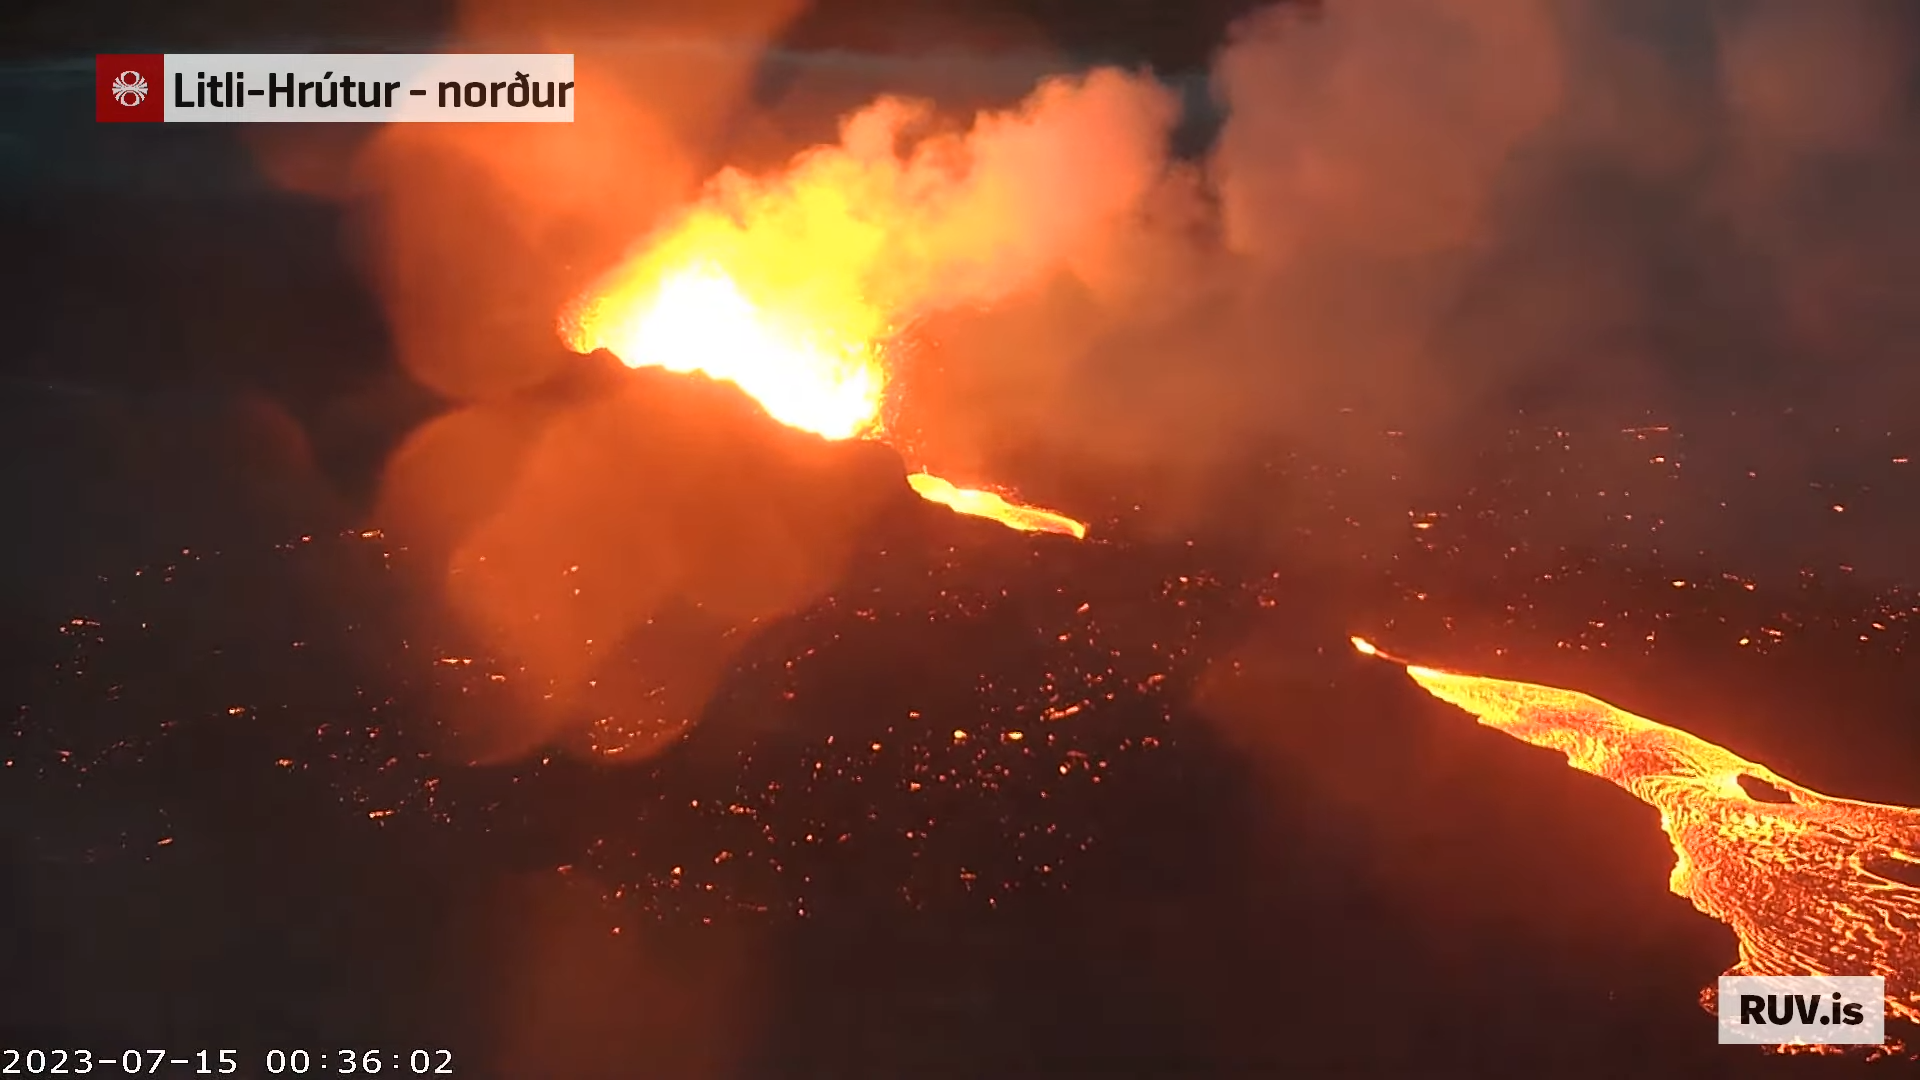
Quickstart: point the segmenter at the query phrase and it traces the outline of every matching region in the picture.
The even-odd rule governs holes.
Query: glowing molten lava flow
[[[728,272],[714,262],[695,260],[686,268],[664,275],[650,291],[644,281],[620,281],[563,319],[563,333],[573,348],[583,353],[604,347],[630,368],[657,367],[680,373],[699,372],[737,385],[779,422],[832,439],[878,437],[887,378],[876,336],[884,330],[878,316],[859,305],[840,305],[851,328],[837,335],[820,332],[809,320],[780,316],[748,299]],[[1057,512],[1013,502],[993,492],[963,488],[923,471],[908,477],[911,488],[927,500],[1025,532],[1046,532],[1084,538],[1086,525]]]
[[[995,493],[974,489],[959,488],[942,478],[923,472],[909,475],[908,480],[913,490],[927,500],[948,506],[957,512],[990,519],[1019,531],[1055,533],[1081,539],[1086,535],[1086,525],[1056,512],[1014,503]]]
[[[1920,889],[1897,879],[1920,869],[1920,809],[1839,799],[1807,789],[1695,735],[1646,719],[1579,692],[1409,665],[1406,672],[1430,694],[1475,716],[1479,722],[1528,743],[1563,753],[1572,767],[1614,783],[1655,808],[1678,856],[1669,884],[1673,891],[1736,932],[1740,957],[1728,975],[1882,975],[1890,1014],[1920,1023]],[[1743,775],[1782,790],[1791,801],[1779,804],[1752,799],[1739,782]],[[1368,656],[1380,653],[1358,637],[1353,645]]]

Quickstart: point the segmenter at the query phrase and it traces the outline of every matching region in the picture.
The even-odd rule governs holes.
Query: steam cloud
[[[1914,180],[1912,11],[1880,0],[1671,5],[1550,0],[1380,5],[1271,6],[1235,26],[1210,75],[1224,121],[1211,149],[1192,170],[1176,165],[1103,250],[1124,253],[1098,290],[1033,292],[944,334],[958,408],[940,430],[965,452],[1043,473],[1071,461],[1095,472],[1159,473],[1158,508],[1179,531],[1213,520],[1243,528],[1259,510],[1234,492],[1236,462],[1286,444],[1345,441],[1353,427],[1331,422],[1341,408],[1409,434],[1398,498],[1458,481],[1460,429],[1511,424],[1514,408],[1602,425],[1652,409],[1702,435],[1733,412],[1790,404],[1858,431],[1897,426],[1894,403],[1910,396],[1916,325],[1895,283],[1910,279],[1920,240],[1901,194]],[[1750,466],[1803,469],[1793,448],[1742,445]],[[1349,457],[1381,453],[1377,445],[1324,447]],[[1676,545],[1725,537],[1674,535]]]
[[[1041,82],[1025,101],[973,116],[886,95],[841,118],[838,138],[804,150],[788,134],[825,119],[752,103],[756,50],[664,45],[622,54],[616,40],[770,40],[796,11],[783,3],[741,4],[683,19],[472,7],[463,34],[524,34],[578,54],[579,84],[596,90],[572,127],[402,126],[386,133],[340,176],[282,148],[266,156],[286,182],[362,200],[402,360],[413,377],[462,405],[415,434],[390,465],[381,515],[445,546],[456,566],[482,557],[477,538],[514,535],[518,561],[494,552],[495,572],[536,580],[580,542],[607,557],[650,552],[591,631],[609,639],[646,622],[663,598],[730,593],[727,614],[753,620],[789,610],[845,556],[861,508],[829,494],[758,510],[758,533],[805,565],[745,594],[734,573],[753,553],[711,553],[712,531],[606,506],[634,503],[633,475],[698,465],[634,443],[625,466],[577,467],[585,432],[619,432],[621,403],[599,402],[586,426],[525,393],[579,361],[553,347],[553,315],[604,272],[641,272],[630,244],[689,214],[709,216],[721,241],[806,250],[806,260],[757,263],[805,302],[868,304],[882,321],[922,320],[940,359],[908,404],[929,453],[943,462],[1045,484],[1069,475],[1131,492],[1171,530],[1261,513],[1224,489],[1235,465],[1276,443],[1343,439],[1328,418],[1345,408],[1407,430],[1432,453],[1407,455],[1410,480],[1457,465],[1439,450],[1460,426],[1505,421],[1516,401],[1603,414],[1651,406],[1723,414],[1731,393],[1806,384],[1805,406],[1869,411],[1907,399],[1919,326],[1902,291],[1920,262],[1911,94],[1915,14],[1896,0],[1724,0],[1681,7],[1644,0],[1430,0],[1402,5],[1337,0],[1258,11],[1233,28],[1209,72],[1221,128],[1203,156],[1181,159],[1169,147],[1182,113],[1168,75],[1106,69]],[[764,499],[711,469],[707,500]],[[483,603],[491,623],[531,619],[530,600]],[[785,166],[724,171],[747,151]]]
[[[966,132],[931,131],[932,102],[884,97],[842,121],[839,143],[804,151],[783,171],[762,177],[727,168],[708,184],[699,207],[662,237],[649,241],[601,290],[619,292],[627,277],[645,291],[652,273],[704,258],[723,265],[755,295],[864,339],[927,313],[997,302],[1081,261],[1129,218],[1156,184],[1177,105],[1165,89],[1146,77],[1099,69],[1083,79],[1050,78],[1014,111],[980,113]]]

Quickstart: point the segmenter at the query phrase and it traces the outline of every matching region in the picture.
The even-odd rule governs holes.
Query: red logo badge
[[[96,56],[96,120],[100,122],[158,122],[165,119],[165,68],[163,54],[112,54]]]

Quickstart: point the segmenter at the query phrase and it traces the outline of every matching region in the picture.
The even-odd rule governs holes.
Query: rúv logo
[[[1885,988],[1882,976],[1722,976],[1718,983],[1719,1043],[1728,1044],[1878,1045],[1885,1040]]]
[[[99,54],[95,59],[96,120],[102,122],[159,122],[165,120],[165,57],[160,54]]]
[[[111,84],[111,90],[117,102],[122,106],[129,107],[137,106],[144,101],[149,91],[148,83],[138,71],[127,70],[120,73]]]

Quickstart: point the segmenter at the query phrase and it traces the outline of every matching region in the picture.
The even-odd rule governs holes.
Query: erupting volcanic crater
[[[1461,265],[1533,247],[1479,234],[1506,206],[1505,164],[1558,109],[1551,12],[1465,2],[1410,30],[1357,3],[1326,24],[1283,11],[1237,35],[1217,73],[1242,110],[1210,163],[1169,158],[1184,93],[1142,71],[1045,77],[1021,104],[944,128],[927,105],[881,96],[773,173],[721,169],[591,278],[567,277],[493,356],[486,302],[465,278],[394,302],[400,367],[444,397],[384,461],[373,507],[267,546],[234,540],[99,575],[59,626],[19,629],[20,701],[0,730],[0,807],[24,826],[1,836],[0,925],[49,926],[0,961],[61,992],[18,1002],[30,1032],[119,1023],[134,1038],[215,1045],[231,1015],[280,1040],[394,1046],[467,1038],[508,1077],[570,1076],[591,1031],[596,1076],[1298,1074],[1613,1076],[1659,1057],[1689,1075],[1795,1075],[1796,1055],[1720,1055],[1700,995],[1719,973],[1883,975],[1896,1038],[1860,1057],[1906,1060],[1920,1012],[1920,811],[1911,808],[1920,591],[1855,571],[1919,497],[1908,434],[1811,422],[1793,468],[1762,460],[1801,406],[1579,401],[1566,415],[1515,406],[1422,350],[1489,348],[1542,383],[1612,378],[1615,355],[1580,352],[1564,371],[1527,367],[1572,339],[1664,339],[1668,326],[1552,321],[1602,302],[1586,277],[1484,284]],[[996,360],[1012,391],[956,405],[916,393],[915,365],[939,357],[927,325],[1027,299],[1037,305]],[[395,276],[417,283],[462,258],[434,168],[394,180]],[[1480,19],[1465,72],[1493,58],[1517,68],[1430,111],[1424,88],[1373,102],[1376,74]],[[618,157],[572,186],[566,154],[514,156],[429,136],[575,213]],[[1334,139],[1309,122],[1313,78],[1262,110],[1268,71],[1326,74]],[[61,446],[131,440],[87,390]],[[1341,28],[1327,54],[1285,52],[1317,27]],[[1092,329],[1051,326],[1052,284]],[[1553,268],[1612,262],[1548,243]],[[179,977],[219,969],[215,989],[176,995]],[[263,1005],[259,984],[300,988]]]

